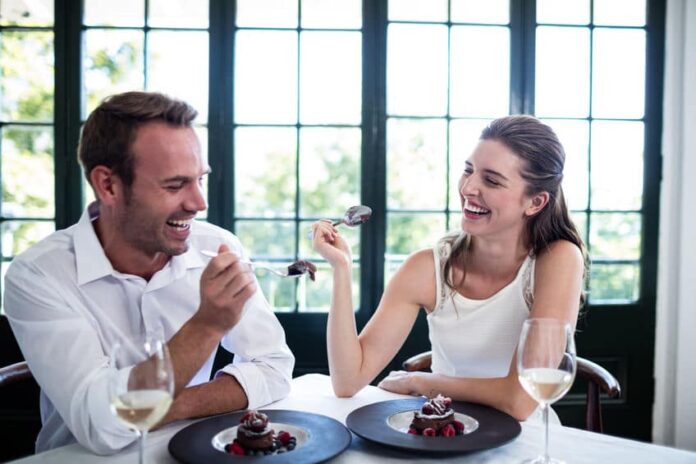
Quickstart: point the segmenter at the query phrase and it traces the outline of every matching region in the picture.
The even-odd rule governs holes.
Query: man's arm
[[[74,437],[80,444],[98,454],[110,454],[133,442],[136,436],[111,413],[109,389],[114,385],[126,385],[131,371],[130,367],[119,369],[109,365],[109,358],[104,352],[98,333],[89,316],[74,309],[79,304],[71,304],[70,297],[58,284],[26,262],[16,259],[9,268],[5,281],[5,311],[21,350],[43,392],[50,400]]]

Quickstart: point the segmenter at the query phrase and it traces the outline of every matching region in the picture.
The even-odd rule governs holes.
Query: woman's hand
[[[334,267],[341,265],[351,265],[352,261],[350,248],[347,243],[337,230],[329,220],[321,220],[316,222],[312,225],[313,239],[312,244],[314,249]]]
[[[414,382],[415,378],[420,374],[416,372],[396,371],[391,371],[388,376],[383,379],[378,385],[379,388],[395,393],[416,396],[420,394],[415,387]]]

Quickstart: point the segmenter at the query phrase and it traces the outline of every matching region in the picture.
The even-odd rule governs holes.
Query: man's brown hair
[[[187,103],[159,93],[133,91],[107,97],[89,116],[83,129],[78,149],[78,156],[86,177],[91,184],[90,173],[97,165],[103,165],[119,176],[126,187],[130,187],[134,179],[134,161],[132,146],[137,130],[142,124],[152,121],[162,121],[175,126],[190,127],[197,114],[196,110]]]

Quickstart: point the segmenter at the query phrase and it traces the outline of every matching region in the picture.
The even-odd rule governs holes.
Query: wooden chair
[[[588,385],[586,401],[585,420],[585,430],[603,433],[602,413],[601,409],[600,392],[607,394],[611,398],[619,398],[621,391],[619,383],[611,373],[601,366],[593,362],[581,357],[577,357],[577,373],[576,377],[586,380]],[[402,366],[404,370],[411,372],[416,371],[420,371],[429,369],[431,364],[432,351],[421,353],[410,358],[403,362]]]
[[[22,361],[0,368],[0,388],[4,387],[11,384],[25,380],[33,379],[33,376],[26,361]]]

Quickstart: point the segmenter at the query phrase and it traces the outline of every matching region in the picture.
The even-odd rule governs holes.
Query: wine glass
[[[544,444],[544,454],[532,460],[524,461],[530,463],[563,463],[548,456],[548,413],[550,405],[565,395],[570,388],[574,380],[576,372],[576,354],[573,330],[570,325],[557,319],[547,318],[530,318],[524,322],[517,350],[517,369],[520,382],[526,392],[536,400],[542,409],[545,433]]]
[[[139,463],[143,464],[147,432],[165,416],[173,400],[174,386],[173,366],[166,343],[158,339],[148,339],[140,345],[130,342],[115,345],[111,352],[112,366],[136,364],[131,371],[127,385],[114,385],[111,390],[111,408],[113,413],[127,426],[135,431],[138,435],[140,440],[139,453]]]

